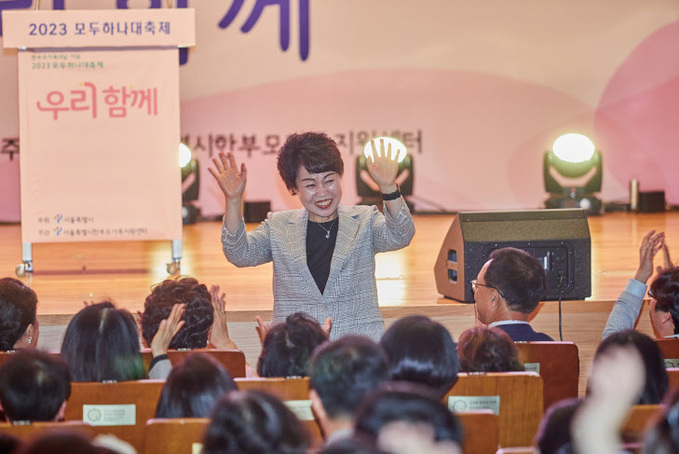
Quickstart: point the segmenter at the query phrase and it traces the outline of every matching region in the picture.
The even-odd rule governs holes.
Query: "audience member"
[[[346,438],[342,438],[332,442],[327,445],[318,452],[318,454],[389,454],[385,451],[381,450],[375,445],[355,436]]]
[[[551,405],[541,420],[535,440],[535,444],[540,454],[570,454],[574,452],[573,442],[571,434],[571,427],[574,416],[581,404],[582,400],[573,398],[563,400]]]
[[[593,374],[600,365],[599,358],[606,358],[609,351],[616,350],[620,346],[629,346],[638,352],[641,357],[645,376],[644,385],[637,404],[658,404],[663,400],[668,388],[668,377],[661,351],[654,340],[642,333],[632,330],[625,330],[610,335],[603,340],[596,351],[592,367]]]
[[[106,447],[98,446],[81,435],[68,432],[57,432],[43,435],[30,442],[17,452],[17,454],[61,454],[65,453],[74,454],[121,454]]]
[[[458,341],[457,350],[460,361],[460,368],[462,372],[499,372],[524,371],[525,367],[519,358],[516,346],[510,337],[503,331],[498,328],[473,327],[462,332]]]
[[[5,433],[0,433],[0,454],[11,454],[16,453],[20,450],[23,445],[20,439],[12,435]]]
[[[102,302],[86,306],[73,317],[66,330],[61,350],[61,354],[70,367],[73,382],[93,381],[120,381],[147,378],[141,356],[138,329],[133,317],[128,311],[115,308],[111,302]],[[171,368],[166,352],[172,336],[184,325],[181,317],[183,309],[182,305],[175,305],[167,319],[161,322],[158,332],[152,342],[151,349],[154,357],[149,372],[149,378],[166,378]]]
[[[425,316],[416,315],[404,317],[398,320],[389,327],[380,341],[389,362],[391,379],[397,381],[405,381],[426,386],[434,391],[439,397],[443,397],[453,386],[456,382],[459,369],[459,362],[455,344],[450,334],[443,325]]]
[[[216,403],[225,393],[236,389],[236,385],[232,378],[222,365],[208,355],[200,353],[192,353],[183,361],[174,367],[169,375],[161,393],[155,414],[155,418],[191,418],[208,417]]]
[[[167,319],[173,306],[177,304],[183,304],[185,309],[183,316],[184,325],[173,338],[169,346],[170,349],[194,349],[208,347],[208,334],[213,323],[213,310],[212,297],[206,286],[193,278],[185,277],[176,280],[168,279],[154,286],[151,293],[146,299],[144,305],[144,311],[139,313],[142,335],[145,342],[150,346],[162,320]]]
[[[647,283],[653,274],[653,263],[655,256],[659,251],[663,249],[664,261],[664,267],[657,266],[658,275],[651,285],[649,292],[651,299],[649,310],[651,322],[657,337],[676,337],[679,333],[679,267],[674,267],[670,258],[668,246],[665,241],[665,233],[652,230],[645,235],[642,241],[639,252],[639,266],[633,278],[629,280],[625,288],[618,298],[610,314],[603,333],[603,338],[615,332],[634,328],[643,304],[643,300],[647,289]]]
[[[314,349],[328,339],[327,334],[321,327],[318,322],[305,313],[295,313],[288,316],[285,322],[276,324],[270,327],[266,333],[262,346],[262,350],[258,361],[257,372],[260,377],[304,377],[308,375],[308,365]]]
[[[355,425],[356,435],[365,437],[376,444],[380,449],[395,454],[418,453],[460,453],[463,440],[463,429],[455,415],[439,400],[433,397],[428,389],[409,383],[392,383],[384,386],[370,393],[358,409]]]
[[[71,393],[71,376],[67,366],[62,360],[43,352],[35,350],[22,350],[12,355],[0,369],[0,403],[7,419],[12,422],[23,421],[55,421],[63,418],[65,405]]]
[[[354,413],[365,395],[377,386],[389,379],[389,366],[383,349],[369,338],[349,335],[332,342],[328,342],[316,348],[311,359],[309,370],[310,382],[310,397],[313,409],[328,443],[338,439],[345,438],[352,434],[353,420]]]
[[[7,277],[0,279],[0,351],[6,351],[18,349],[35,347],[38,341],[39,333],[39,326],[36,313],[37,307],[37,297],[34,291],[16,279]]]
[[[679,389],[675,389],[665,398],[663,413],[646,432],[643,444],[643,452],[647,453],[662,454],[674,454],[679,452]]]
[[[231,391],[218,402],[214,410],[203,440],[203,454],[276,454],[305,454],[310,446],[309,436],[294,413],[281,401],[266,393],[252,390],[250,391]]]
[[[537,307],[544,296],[546,287],[546,279],[544,269],[536,258],[524,251],[514,248],[501,248],[492,252],[489,259],[484,265],[475,280],[471,282],[474,294],[476,315],[480,323],[489,327],[497,327],[503,330],[515,341],[551,341],[554,339],[543,333],[535,332],[528,322],[529,316]]]

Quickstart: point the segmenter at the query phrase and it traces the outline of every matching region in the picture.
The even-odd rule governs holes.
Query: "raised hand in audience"
[[[176,335],[185,323],[182,319],[185,307],[185,304],[174,304],[167,319],[161,321],[156,334],[153,338],[150,346],[153,357],[167,354],[168,349],[173,337]]]
[[[670,257],[668,246],[666,241],[664,241],[662,246],[664,259],[664,267],[658,266],[657,268],[657,272],[660,273],[664,270],[668,269],[673,267],[674,265]]]
[[[576,413],[571,430],[578,452],[582,454],[603,454],[620,452],[622,441],[620,437],[620,429],[630,409],[638,400],[644,387],[645,379],[645,369],[643,360],[638,350],[631,346],[614,346],[607,352],[596,358],[589,380],[590,394]]]
[[[224,292],[220,292],[220,286],[216,285],[211,285],[209,292],[210,292],[213,310],[214,321],[209,336],[209,343],[216,348],[223,349],[238,349],[238,347],[234,341],[229,336],[227,321],[225,308],[226,304],[226,296]]]
[[[652,230],[643,237],[639,252],[639,266],[635,275],[634,279],[645,284],[652,275],[654,270],[653,267],[653,261],[655,256],[660,250],[665,248],[665,233]],[[669,253],[668,251],[665,261],[667,262]]]

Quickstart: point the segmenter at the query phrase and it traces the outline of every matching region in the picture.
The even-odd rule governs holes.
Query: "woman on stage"
[[[278,155],[278,171],[290,192],[299,196],[303,209],[273,213],[252,232],[246,233],[242,212],[242,200],[247,178],[247,169],[243,162],[239,168],[232,153],[213,158],[214,167],[209,169],[225,195],[226,204],[222,233],[222,245],[226,259],[238,267],[254,266],[273,261],[273,323],[284,321],[287,315],[297,312],[306,312],[321,323],[328,318],[332,319],[331,340],[347,334],[360,334],[378,341],[384,328],[378,304],[375,277],[375,253],[401,249],[409,244],[415,232],[413,219],[395,181],[398,168],[396,160],[397,152],[380,141],[379,148],[372,142],[373,158],[368,164],[368,170],[384,196],[384,215],[374,206],[342,206],[340,202],[342,195],[341,178],[345,167],[335,141],[325,134],[308,132],[289,136]]]

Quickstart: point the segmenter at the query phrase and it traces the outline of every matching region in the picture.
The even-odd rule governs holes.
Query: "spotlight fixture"
[[[551,150],[545,152],[544,159],[544,178],[545,190],[549,193],[549,197],[545,202],[545,208],[582,208],[589,214],[601,214],[602,208],[601,200],[594,195],[601,191],[602,177],[602,165],[601,152],[596,149],[592,141],[586,136],[576,133],[567,133],[556,139]]]
[[[182,201],[182,223],[186,225],[195,223],[197,218],[200,214],[200,210],[197,204],[199,193],[200,177],[198,161],[193,157],[191,149],[185,143],[180,143],[179,148],[179,165],[181,169]]]

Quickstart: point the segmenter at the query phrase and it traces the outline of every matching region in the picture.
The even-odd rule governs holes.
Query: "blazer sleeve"
[[[269,220],[267,219],[260,224],[255,230],[249,233],[246,232],[244,220],[242,220],[235,234],[231,234],[223,222],[222,231],[222,245],[224,254],[228,261],[238,267],[242,267],[255,266],[272,261],[272,256],[270,238],[270,229]]]
[[[375,252],[384,252],[397,250],[405,247],[409,245],[415,233],[415,228],[413,219],[405,200],[403,200],[402,207],[396,217],[392,217],[385,208],[383,215],[374,207],[372,223],[373,239]]]

